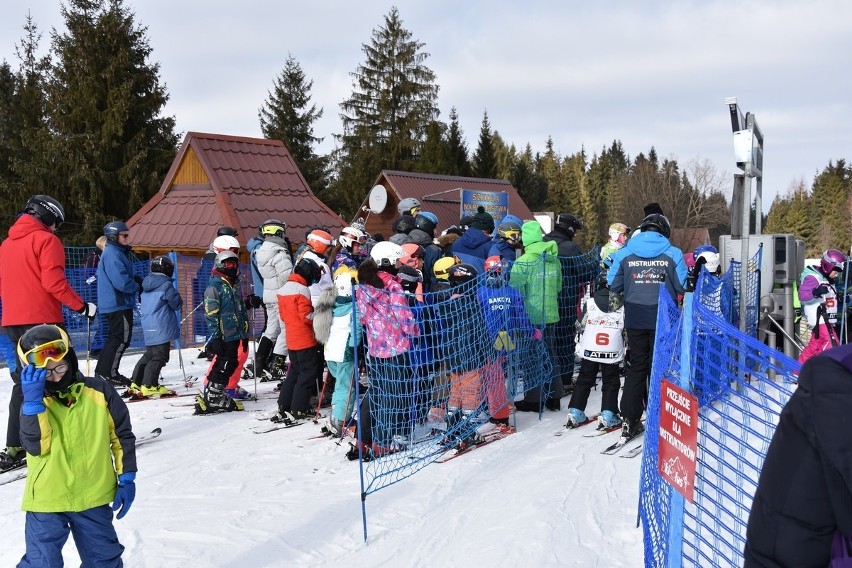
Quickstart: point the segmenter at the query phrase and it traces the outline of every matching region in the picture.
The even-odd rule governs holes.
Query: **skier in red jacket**
[[[63,324],[62,305],[90,318],[95,317],[96,304],[84,302],[67,281],[65,275],[65,252],[61,241],[54,233],[64,221],[64,210],[58,201],[46,195],[34,195],[29,199],[22,213],[9,230],[8,238],[0,245],[0,296],[3,300],[2,322],[3,332],[15,345],[26,331],[38,324]],[[0,471],[19,465],[24,457],[20,440],[20,410],[23,399],[20,384],[20,370],[11,373],[14,384],[10,400],[5,452],[0,452]]]

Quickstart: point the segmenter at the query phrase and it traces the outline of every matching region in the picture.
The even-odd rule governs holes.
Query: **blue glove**
[[[828,287],[824,284],[822,284],[814,288],[812,293],[815,298],[820,297],[828,293]]]
[[[135,472],[128,472],[118,475],[118,484],[112,506],[112,511],[119,511],[117,515],[117,519],[122,519],[126,514],[130,508],[135,498],[136,491],[135,486]]]
[[[44,412],[46,408],[43,402],[44,392],[44,388],[46,380],[47,372],[45,368],[37,368],[31,364],[27,364],[21,372],[21,386],[23,394],[22,414],[29,416],[33,416]]]

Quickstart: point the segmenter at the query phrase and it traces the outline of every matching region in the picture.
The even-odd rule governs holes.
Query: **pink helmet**
[[[833,271],[843,272],[844,266],[848,259],[845,254],[838,250],[834,249],[830,249],[825,251],[820,261],[820,269],[823,274],[827,276]]]

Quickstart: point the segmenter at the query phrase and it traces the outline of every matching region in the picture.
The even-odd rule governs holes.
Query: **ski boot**
[[[584,411],[580,410],[576,408],[569,407],[567,417],[566,428],[571,429],[575,428],[581,425],[586,422],[588,418]]]
[[[0,452],[0,472],[2,472],[24,466],[26,454],[22,447],[7,447],[4,451]]]
[[[621,418],[615,413],[609,410],[603,410],[598,418],[598,430],[614,428],[622,424]]]
[[[244,410],[242,403],[234,400],[224,393],[221,385],[208,383],[207,389],[203,395],[196,396],[195,414],[206,414],[216,412],[221,412],[240,411]]]

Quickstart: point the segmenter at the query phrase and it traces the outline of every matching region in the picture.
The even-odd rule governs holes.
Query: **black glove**
[[[209,339],[211,340],[207,344],[206,350],[208,354],[217,355],[221,355],[223,351],[224,347],[224,341],[220,338]]]
[[[828,293],[828,287],[824,284],[822,284],[813,289],[813,293],[812,291],[814,297],[820,297]]]
[[[97,311],[97,307],[94,303],[88,302],[84,302],[83,306],[80,309],[76,311],[92,320],[95,316]]]
[[[262,298],[258,296],[253,294],[249,294],[245,299],[245,305],[247,309],[254,309],[259,308],[263,306],[263,302]]]

